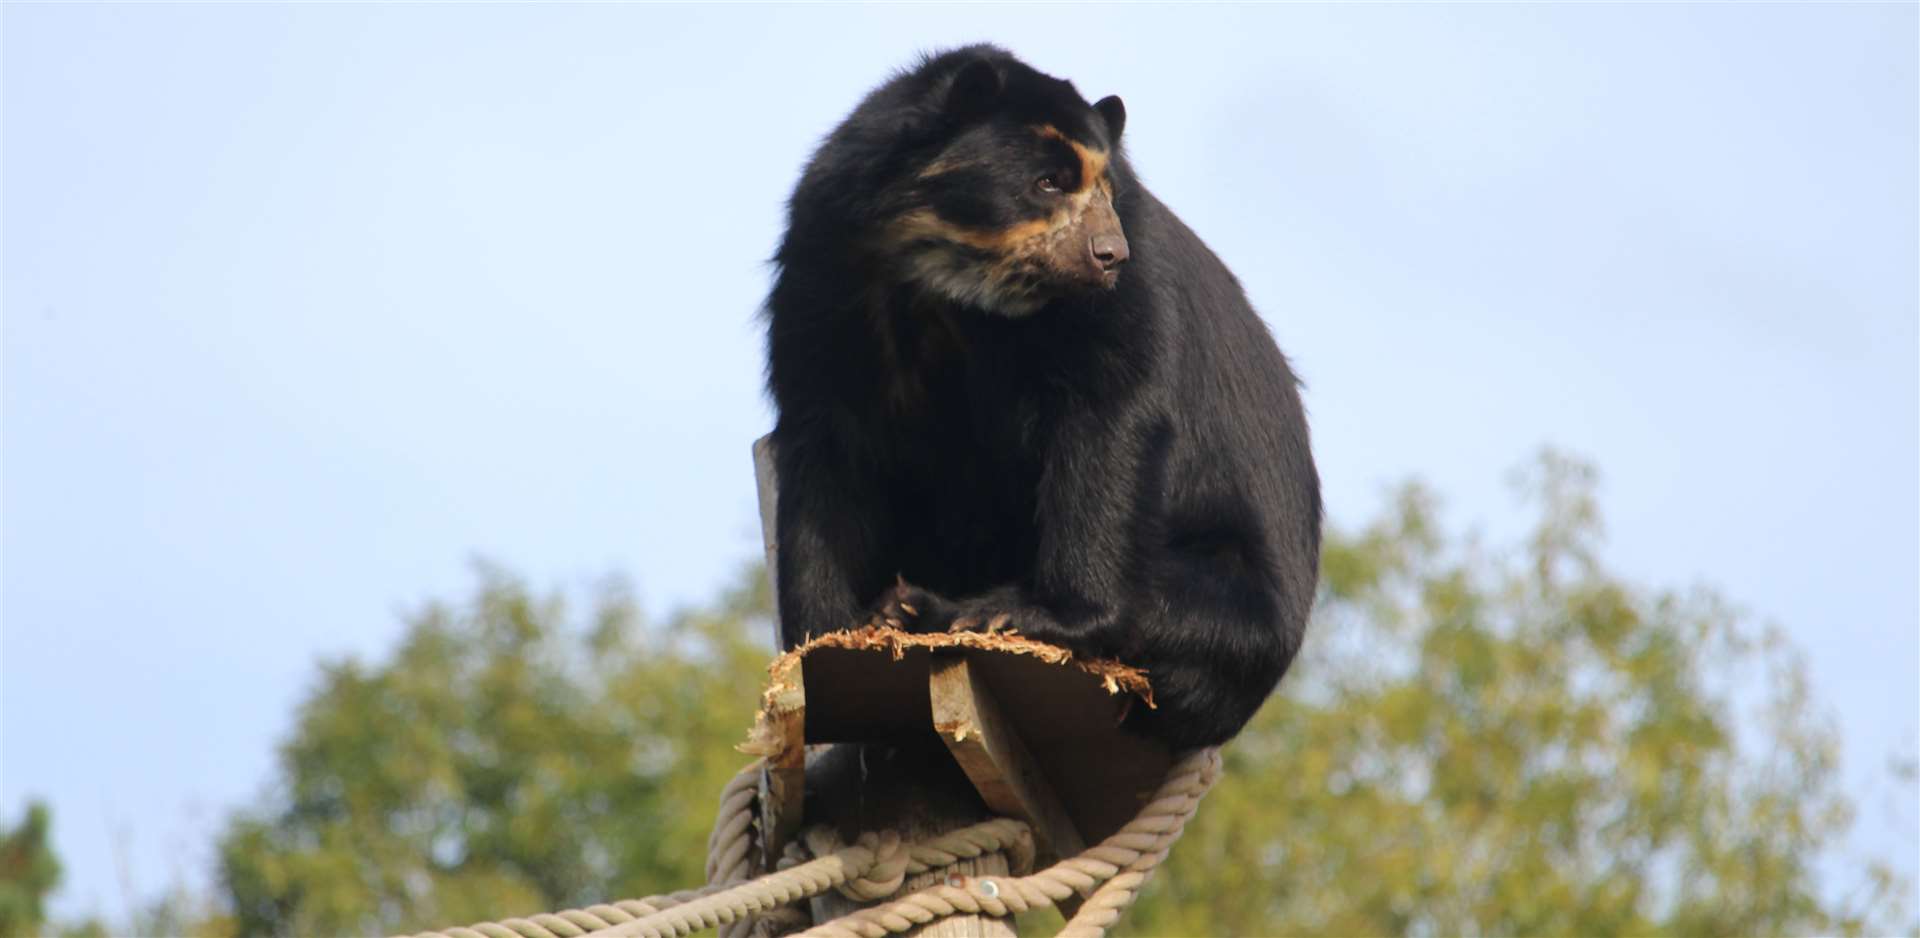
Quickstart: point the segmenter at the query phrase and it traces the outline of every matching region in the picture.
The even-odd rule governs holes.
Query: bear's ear
[[[1108,128],[1109,144],[1117,144],[1121,136],[1126,120],[1126,110],[1119,96],[1109,95],[1094,104],[1094,108],[1103,118]]]
[[[1003,87],[1003,78],[992,62],[985,59],[974,59],[961,68],[950,81],[945,98],[945,110],[950,116],[969,117],[987,112],[999,97]]]

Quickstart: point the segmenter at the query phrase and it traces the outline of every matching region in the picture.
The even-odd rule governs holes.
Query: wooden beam
[[[929,683],[934,725],[938,734],[988,806],[999,814],[1023,819],[1033,828],[1040,865],[1084,851],[1085,842],[1048,780],[1004,714],[966,651],[936,653],[931,662]]]
[[[784,648],[782,629],[777,613],[779,608],[778,587],[777,504],[778,487],[773,446],[770,433],[755,440],[752,449],[766,569],[772,606],[776,613],[772,618],[773,628],[773,646],[776,652]]]
[[[803,818],[805,791],[805,759],[807,749],[804,738],[805,710],[804,685],[781,690],[766,708],[768,729],[778,740],[777,749],[766,756],[761,778],[760,802],[763,815],[761,827],[762,855],[770,866],[778,861],[787,845],[798,833]]]
[[[796,669],[794,686],[781,690],[775,699],[764,702],[763,712],[768,713],[771,735],[778,739],[777,749],[767,756],[761,780],[762,830],[762,854],[770,865],[778,861],[787,843],[797,834],[802,821],[805,789],[805,691],[803,675]],[[772,639],[775,650],[782,648],[783,636],[777,613],[777,482],[771,434],[755,440],[752,449],[766,569],[774,610]]]

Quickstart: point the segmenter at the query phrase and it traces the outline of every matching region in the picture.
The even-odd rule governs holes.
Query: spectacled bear
[[[912,630],[1007,629],[1093,657],[1112,657],[1147,670],[1159,706],[1133,708],[1126,725],[1175,748],[1221,743],[1239,731],[1274,688],[1299,648],[1317,583],[1321,512],[1318,481],[1294,374],[1231,272],[1134,174],[1120,144],[1127,113],[1117,96],[1089,105],[1069,82],[1043,74],[996,46],[976,45],[930,56],[872,91],[817,149],[792,195],[768,304],[768,385],[779,415],[772,436],[778,481],[776,581],[784,643],[889,616]]]

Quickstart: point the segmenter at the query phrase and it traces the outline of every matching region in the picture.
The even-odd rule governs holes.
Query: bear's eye
[[[1035,183],[1037,189],[1042,192],[1052,194],[1059,194],[1063,189],[1060,178],[1057,174],[1049,174],[1041,177]]]

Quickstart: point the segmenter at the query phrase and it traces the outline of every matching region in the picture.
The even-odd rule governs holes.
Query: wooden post
[[[762,855],[771,863],[777,862],[786,843],[797,834],[802,819],[805,787],[804,688],[802,684],[784,692],[783,699],[771,702],[781,724],[776,734],[787,743],[768,757],[759,788],[764,815],[761,834]],[[772,619],[772,643],[777,651],[784,646],[778,611],[777,482],[771,435],[758,438],[752,448],[769,591],[775,613]]]
[[[808,770],[808,823],[830,823],[846,838],[868,830],[897,830],[905,841],[921,840],[993,817],[939,743],[929,739],[918,745],[840,743],[813,761]],[[1017,938],[1012,919],[954,914],[904,933],[912,938]],[[990,854],[905,879],[901,896],[944,881],[950,876],[1006,875],[1010,871],[1004,854]],[[824,922],[865,907],[831,890],[813,899],[811,908],[815,922]]]
[[[777,611],[779,607],[778,588],[777,499],[778,490],[772,441],[770,434],[756,440],[752,448],[759,514],[760,514],[766,572],[769,582],[769,593],[775,613],[773,617],[773,645],[776,650],[783,649],[783,637]]]

